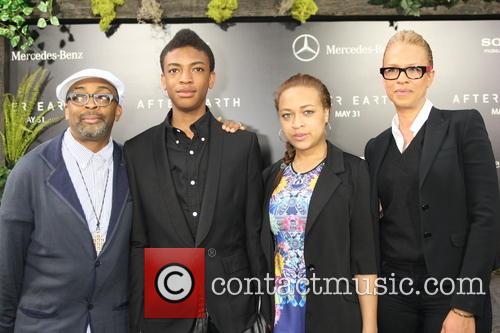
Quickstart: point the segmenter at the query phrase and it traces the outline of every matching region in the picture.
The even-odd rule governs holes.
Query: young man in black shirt
[[[206,258],[206,302],[208,314],[209,332],[246,332],[257,319],[257,298],[251,295],[215,295],[211,289],[212,281],[220,276],[227,281],[233,277],[264,277],[265,263],[259,240],[261,221],[262,180],[261,175],[261,156],[257,137],[254,133],[242,131],[232,134],[224,131],[205,104],[207,92],[215,83],[215,61],[210,47],[191,30],[185,29],[178,32],[161,53],[160,60],[162,70],[161,85],[172,101],[172,108],[164,121],[126,142],[125,151],[134,208],[130,270],[130,332],[192,332],[196,319],[145,319],[143,310],[144,296],[144,248],[205,248]]]

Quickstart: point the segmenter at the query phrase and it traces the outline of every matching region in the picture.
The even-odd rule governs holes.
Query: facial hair
[[[99,139],[105,137],[107,133],[109,133],[111,129],[110,123],[106,121],[105,117],[99,117],[101,121],[95,124],[91,125],[85,124],[83,121],[83,117],[88,116],[99,116],[99,114],[93,111],[89,111],[81,115],[76,127],[80,135],[86,138],[91,139]]]

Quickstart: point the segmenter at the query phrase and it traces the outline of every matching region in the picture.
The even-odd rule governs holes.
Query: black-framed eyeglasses
[[[406,68],[392,67],[384,67],[380,68],[380,73],[385,80],[395,80],[399,78],[401,72],[404,72],[408,79],[416,80],[422,78],[425,73],[432,71],[433,66],[411,66]]]
[[[70,101],[77,105],[84,106],[90,101],[91,96],[96,106],[104,107],[111,104],[114,99],[118,102],[118,98],[112,94],[108,93],[94,93],[96,94],[82,93],[72,92],[67,95],[67,101]]]

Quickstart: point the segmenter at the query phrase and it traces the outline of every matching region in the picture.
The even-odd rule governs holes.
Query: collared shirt
[[[113,142],[111,138],[106,146],[96,153],[91,151],[76,140],[68,129],[64,134],[62,148],[62,155],[67,169],[81,205],[91,234],[94,233],[97,227],[97,216],[101,214],[99,227],[102,237],[106,238],[112,206],[113,184]],[[91,333],[90,326],[87,326],[87,333]]]
[[[97,225],[97,217],[100,213],[102,205],[102,211],[100,221],[100,231],[105,238],[107,231],[111,214],[113,190],[113,142],[111,139],[106,146],[96,153],[91,151],[76,140],[68,129],[64,135],[62,149],[62,155],[72,182],[80,202],[91,233],[95,232]],[[106,178],[107,180],[107,189],[106,186]]]
[[[433,105],[427,98],[426,101],[414,120],[410,126],[410,130],[413,134],[414,137],[419,131],[427,120],[431,111]],[[398,115],[397,114],[393,117],[392,124],[392,134],[398,148],[402,154],[407,147],[404,143],[404,138],[402,133],[399,128],[399,124],[400,124]]]
[[[171,173],[179,202],[194,239],[195,239],[203,196],[203,192],[208,168],[208,150],[207,146],[209,138],[210,118],[210,112],[208,111],[199,119],[189,127],[194,134],[192,140],[181,130],[172,126],[172,110],[167,116],[166,129],[166,144]]]

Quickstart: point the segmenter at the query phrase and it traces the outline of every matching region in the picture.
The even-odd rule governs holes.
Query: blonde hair
[[[410,30],[402,30],[392,36],[389,40],[386,46],[384,53],[384,60],[388,49],[395,43],[403,43],[422,47],[426,52],[428,61],[430,66],[433,66],[433,56],[432,51],[427,41],[419,34],[414,31]]]

